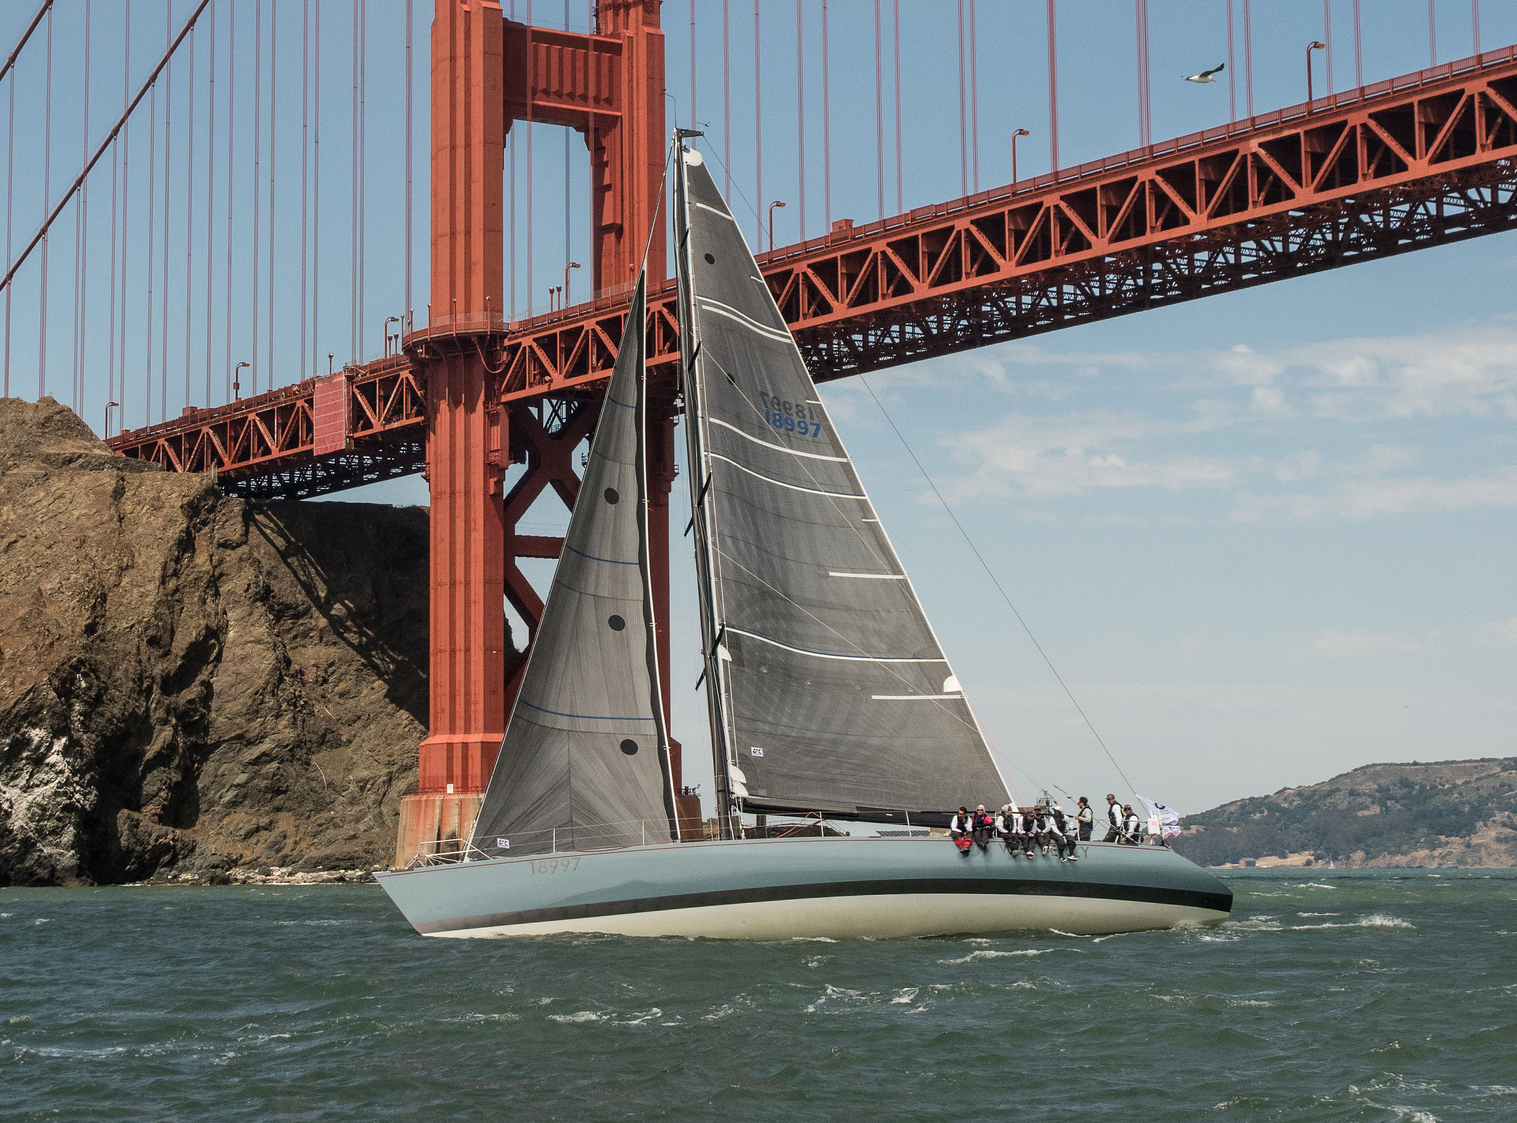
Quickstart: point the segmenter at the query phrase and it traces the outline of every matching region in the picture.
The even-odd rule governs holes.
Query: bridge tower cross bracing
[[[506,136],[517,120],[567,126],[583,134],[591,155],[592,282],[597,293],[614,292],[633,283],[646,251],[650,288],[666,278],[663,224],[655,225],[664,161],[664,38],[659,26],[660,0],[599,0],[594,34],[536,28],[505,19],[499,0],[436,0],[432,33],[431,301],[428,323],[404,341],[426,395],[426,474],[431,492],[430,733],[419,749],[418,788],[403,797],[395,858],[404,863],[424,843],[468,834],[493,765],[526,658],[507,663],[505,601],[534,629],[544,605],[517,565],[518,557],[557,557],[562,540],[516,533],[517,522],[549,487],[571,507],[579,487],[571,455],[594,422],[598,406],[593,400],[506,400],[504,364],[495,363],[509,329],[504,304],[504,156]],[[668,498],[674,477],[673,388],[662,384],[650,410],[650,546],[665,710],[669,709],[668,568]],[[503,493],[507,469],[514,463],[526,466],[508,495]],[[681,784],[679,745],[672,742],[674,779]]]

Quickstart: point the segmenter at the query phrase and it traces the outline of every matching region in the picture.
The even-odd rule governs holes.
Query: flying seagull
[[[1214,75],[1225,69],[1225,63],[1214,68],[1203,71],[1198,74],[1183,77],[1185,81],[1201,84],[1207,84],[1215,82]]]

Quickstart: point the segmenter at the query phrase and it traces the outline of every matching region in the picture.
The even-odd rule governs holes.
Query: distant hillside
[[[1271,795],[1238,800],[1185,819],[1186,832],[1175,841],[1175,848],[1195,863],[1212,866],[1235,865],[1248,860],[1289,860],[1293,865],[1333,862],[1340,866],[1397,867],[1428,866],[1505,867],[1517,865],[1517,757],[1463,761],[1368,765],[1312,786],[1283,789]]]

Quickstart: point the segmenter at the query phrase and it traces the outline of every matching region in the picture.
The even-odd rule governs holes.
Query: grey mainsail
[[[560,557],[523,679],[473,832],[473,845],[512,854],[667,842],[676,836],[667,733],[660,697],[648,563],[644,369],[645,281],[640,275]]]
[[[750,811],[809,812],[868,817],[881,810],[905,811],[917,821],[934,822],[965,802],[999,803],[1008,792],[980,730],[746,243],[698,153],[686,151],[681,162],[676,212],[684,382],[706,652],[719,795]]]

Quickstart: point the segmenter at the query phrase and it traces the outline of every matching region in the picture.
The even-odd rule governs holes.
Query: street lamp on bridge
[[[388,325],[393,322],[399,324],[403,323],[402,318],[397,316],[386,317],[384,324],[384,351],[387,358],[390,353],[390,346],[392,338],[395,340],[398,353],[400,334],[398,331],[393,338],[388,331]]]
[[[1012,178],[1013,187],[1018,182],[1017,159],[1017,141],[1018,137],[1030,136],[1030,132],[1024,128],[1018,128],[1011,134]]]
[[[1309,43],[1306,49],[1306,58],[1308,89],[1307,114],[1310,115],[1312,111],[1313,89],[1312,50],[1326,50],[1326,44],[1314,40]]]
[[[768,209],[768,220],[769,248],[772,252],[774,248],[773,217],[773,212],[775,208],[785,208],[785,202],[776,200],[770,203]]]
[[[105,405],[104,423],[103,438],[109,438],[109,422],[110,412],[112,408],[119,408],[120,403],[115,401],[110,401]]]
[[[570,290],[569,281],[571,269],[581,269],[581,264],[570,260],[566,265],[564,273],[563,299],[562,306],[566,307],[568,303]]]
[[[239,377],[241,369],[251,367],[250,362],[239,362],[234,370],[234,378],[233,382],[234,396],[234,400],[240,400],[240,386]]]

